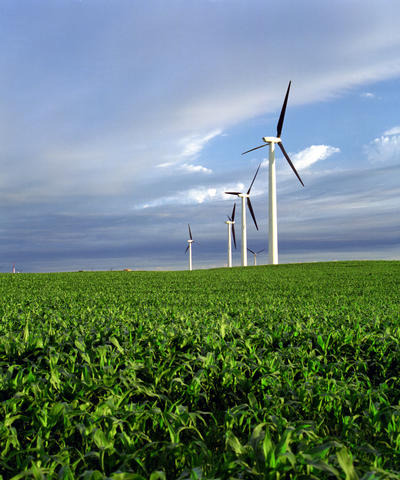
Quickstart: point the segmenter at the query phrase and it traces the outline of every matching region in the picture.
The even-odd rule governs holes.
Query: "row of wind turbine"
[[[304,184],[285,149],[281,140],[281,136],[286,110],[291,84],[291,80],[288,85],[286,93],[278,121],[276,136],[263,137],[264,144],[250,149],[242,153],[243,155],[264,147],[269,146],[269,186],[268,190],[269,200],[269,213],[268,246],[269,264],[278,264],[278,243],[277,220],[276,181],[275,152],[275,144],[277,144],[286,160],[303,187]],[[257,254],[261,253],[264,249],[257,252],[247,248],[246,202],[251,215],[257,230],[259,230],[250,198],[250,193],[262,163],[260,163],[254,176],[247,193],[239,192],[225,192],[226,194],[238,196],[241,200],[242,208],[241,214],[242,224],[241,261],[242,266],[247,266],[247,251],[250,251],[254,256],[254,265],[256,265],[256,258]],[[228,267],[232,267],[232,245],[231,238],[233,237],[235,247],[236,249],[236,240],[234,227],[236,203],[235,202],[231,215],[225,223],[228,225]],[[189,249],[189,270],[192,270],[192,246],[193,240],[189,224],[189,234],[190,238],[186,253]]]
[[[256,178],[261,165],[261,163],[257,169],[249,188],[246,193],[240,192],[225,192],[226,194],[231,195],[235,195],[241,198],[242,210],[242,233],[241,252],[242,266],[247,266],[247,233],[246,210],[246,203],[251,215],[257,230],[258,230],[258,227],[253,208],[251,202],[250,197],[250,193],[253,185]]]

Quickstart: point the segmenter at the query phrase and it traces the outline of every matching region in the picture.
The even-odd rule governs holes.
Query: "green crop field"
[[[199,479],[400,479],[400,261],[384,262],[347,262],[208,270],[188,272],[100,272],[0,275],[0,478],[5,479]]]

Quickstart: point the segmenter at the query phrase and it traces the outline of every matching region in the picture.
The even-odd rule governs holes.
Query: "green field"
[[[400,478],[400,261],[320,263],[180,272],[101,272],[0,275],[0,478],[71,479],[251,479],[361,479]]]

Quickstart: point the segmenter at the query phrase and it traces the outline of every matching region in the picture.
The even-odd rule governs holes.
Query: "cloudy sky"
[[[194,268],[222,266],[226,263],[226,214],[230,214],[234,198],[223,194],[225,190],[247,189],[259,163],[264,162],[254,185],[252,201],[260,230],[248,222],[248,246],[254,250],[267,249],[267,208],[268,182],[267,148],[242,156],[240,152],[261,144],[262,136],[274,135],[288,81],[293,80],[282,138],[303,180],[304,189],[277,151],[277,172],[279,253],[281,262],[353,259],[400,259],[400,2],[396,0],[277,1],[263,0],[165,0],[143,2],[125,0],[1,0],[0,15],[0,271],[10,271],[13,262],[22,272],[88,269],[186,269],[187,226],[190,222],[195,240],[193,251]],[[240,265],[240,248],[234,254],[234,264]],[[260,256],[259,263],[267,263],[267,256]]]

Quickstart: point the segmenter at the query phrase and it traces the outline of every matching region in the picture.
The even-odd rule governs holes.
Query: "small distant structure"
[[[190,239],[186,242],[188,242],[188,245],[185,251],[185,255],[189,249],[189,271],[192,271],[192,244],[194,241],[192,235],[191,229],[189,223],[188,225],[189,235]]]
[[[16,273],[15,262],[12,267],[12,273],[15,274]]]
[[[129,268],[125,268],[125,269],[122,270],[128,272],[129,272],[133,271]]]
[[[234,245],[236,250],[236,242],[234,225],[235,223],[235,215],[236,203],[234,203],[234,205],[231,216],[227,216],[229,220],[224,222],[228,225],[228,267],[231,268],[232,266],[232,244],[231,239],[233,235],[233,237]]]
[[[258,265],[257,264],[257,255],[264,251],[264,249],[260,250],[256,252],[252,250],[249,248],[248,247],[248,251],[252,253],[254,256],[254,266]]]

